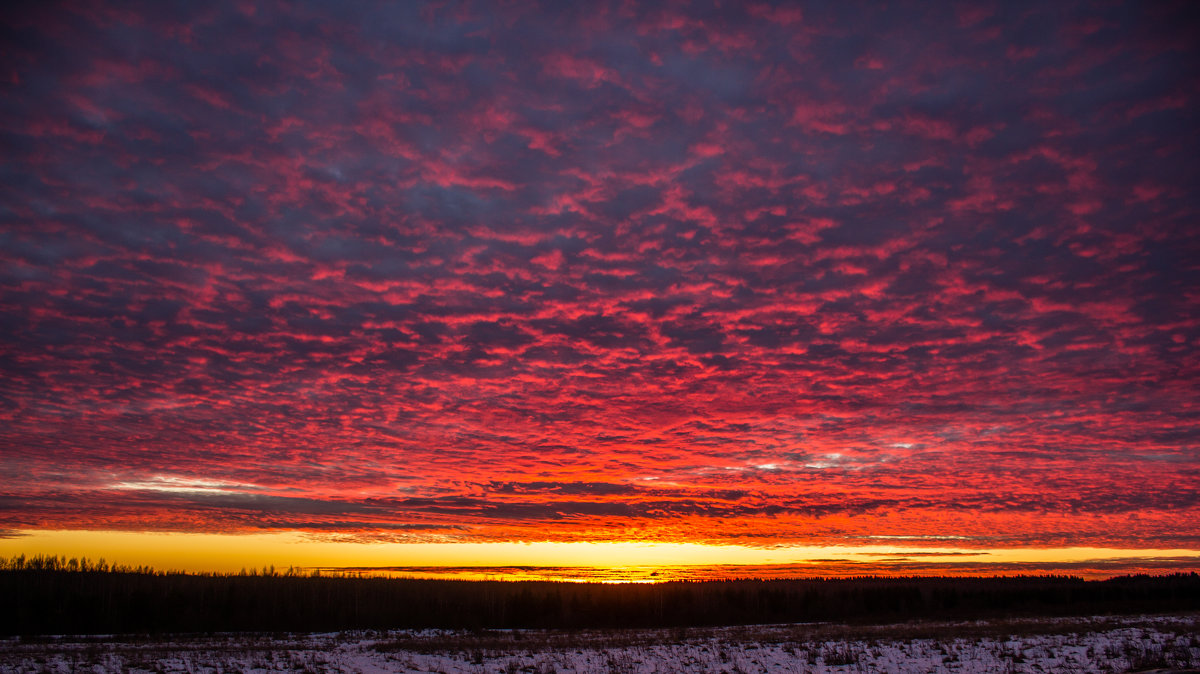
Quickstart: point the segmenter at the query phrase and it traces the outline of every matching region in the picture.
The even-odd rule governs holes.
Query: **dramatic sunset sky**
[[[810,573],[1200,570],[1200,10],[1191,2],[810,3],[129,2],[11,3],[0,16],[0,556],[51,552],[172,568],[227,569],[267,563],[333,567],[551,566],[799,563]]]

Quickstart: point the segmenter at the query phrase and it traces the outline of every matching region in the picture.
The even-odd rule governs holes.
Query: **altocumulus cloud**
[[[0,532],[42,528],[337,531],[408,540],[613,539],[827,543],[888,540],[1055,545],[1199,545],[1200,230],[1196,229],[1200,31],[1189,3],[839,4],[828,6],[701,2],[639,8],[606,1],[575,10],[556,3],[120,4],[15,6],[3,10],[0,127]]]

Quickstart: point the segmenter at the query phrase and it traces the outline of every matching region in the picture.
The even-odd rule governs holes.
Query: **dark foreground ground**
[[[1126,576],[1100,582],[1067,577],[981,578],[871,578],[831,580],[719,581],[613,585],[570,583],[432,580],[261,575],[206,575],[127,570],[6,568],[0,571],[0,635],[327,631],[375,629],[539,629],[676,628],[760,624],[824,622],[877,624],[913,621],[956,621],[1013,618],[1159,614],[1200,611],[1200,575]]]
[[[405,630],[311,633],[46,637],[0,639],[0,672],[27,674],[57,672],[189,674],[290,672],[360,674],[387,672],[437,672],[445,674],[614,674],[643,674],[681,672],[743,674],[875,673],[908,674],[1048,672],[1075,673],[1145,671],[1187,671],[1200,660],[1200,614],[1070,618],[1034,618],[956,622],[927,622],[880,625],[808,624],[656,629],[553,630]]]

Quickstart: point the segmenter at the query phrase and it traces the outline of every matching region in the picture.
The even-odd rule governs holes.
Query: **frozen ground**
[[[709,672],[738,673],[913,672],[1118,672],[1152,670],[1184,670],[1200,662],[1200,615],[1022,620],[960,623],[915,623],[873,627],[818,624],[662,630],[554,631],[437,631],[349,632],[329,634],[230,634],[211,636],[142,637],[67,637],[0,641],[0,672],[108,673],[125,672],[209,674],[287,672],[425,672],[489,674]]]

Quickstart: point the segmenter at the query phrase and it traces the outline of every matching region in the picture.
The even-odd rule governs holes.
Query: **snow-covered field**
[[[707,672],[740,673],[895,672],[1118,672],[1152,670],[1184,670],[1200,663],[1200,615],[1022,620],[960,623],[917,623],[883,626],[850,626],[818,624],[660,630],[555,631],[517,630],[470,632],[436,630],[318,634],[228,634],[212,636],[143,637],[66,637],[0,641],[0,672],[40,673],[185,672],[191,674],[293,672],[438,672],[446,674]]]

